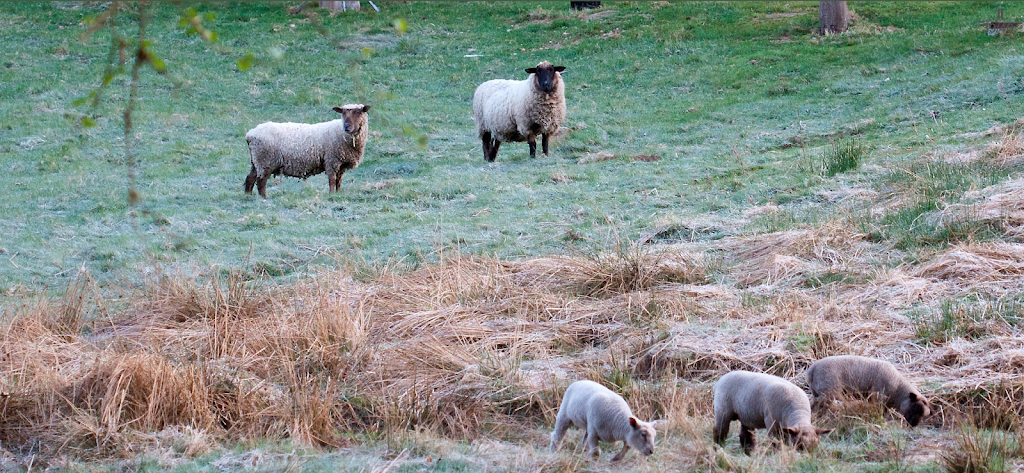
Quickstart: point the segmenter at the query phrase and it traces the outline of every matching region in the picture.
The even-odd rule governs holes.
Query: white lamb
[[[528,141],[530,150],[530,157],[534,159],[536,152],[536,135],[542,135],[542,152],[547,155],[550,136],[557,132],[566,115],[566,107],[563,82],[560,73],[565,70],[565,66],[555,66],[544,60],[534,68],[524,69],[530,76],[523,81],[498,79],[485,82],[476,89],[473,99],[474,118],[479,136],[482,141],[485,161],[491,162],[495,160],[501,142],[515,142]]]
[[[812,426],[810,404],[804,391],[789,381],[773,375],[743,371],[732,371],[721,377],[714,387],[713,407],[715,420],[712,438],[721,445],[728,436],[730,421],[739,420],[741,427],[739,439],[745,453],[749,454],[756,444],[754,430],[764,428],[769,429],[769,434],[801,449],[813,451],[819,442],[819,435],[829,432]]]
[[[573,382],[566,391],[557,414],[554,430],[551,435],[550,451],[555,452],[570,424],[585,431],[583,442],[589,454],[596,458],[600,455],[598,441],[611,442],[623,441],[623,449],[612,458],[612,462],[620,461],[631,446],[646,455],[653,454],[656,432],[653,423],[641,421],[633,416],[630,408],[622,397],[596,382],[585,380]]]
[[[315,124],[265,122],[248,131],[246,137],[250,152],[251,169],[245,181],[245,193],[251,193],[255,183],[261,196],[266,198],[265,186],[269,177],[278,174],[304,179],[327,171],[330,193],[339,190],[342,176],[346,171],[357,167],[362,160],[368,133],[367,113],[371,106],[359,104],[348,104],[341,107],[333,107],[334,111],[342,115],[341,119]]]

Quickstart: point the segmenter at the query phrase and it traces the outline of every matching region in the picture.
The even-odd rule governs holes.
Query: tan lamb
[[[813,407],[816,412],[827,409],[834,399],[844,394],[877,395],[882,399],[887,407],[895,408],[913,428],[930,414],[930,405],[915,386],[908,382],[891,363],[878,359],[852,355],[825,357],[811,365],[806,372],[807,381],[813,396]]]
[[[816,429],[811,423],[810,403],[804,391],[789,381],[773,375],[743,371],[733,371],[723,376],[714,386],[713,406],[715,418],[713,436],[716,443],[723,444],[728,435],[730,422],[738,419],[741,426],[739,439],[745,453],[749,455],[755,446],[755,429],[767,428],[771,435],[802,450],[813,451],[819,442],[819,436],[832,430]]]
[[[600,454],[598,441],[609,442],[623,441],[623,449],[612,458],[612,462],[621,461],[631,446],[647,456],[653,453],[656,433],[654,423],[641,421],[632,415],[631,410],[623,398],[609,389],[593,381],[583,380],[572,383],[566,391],[557,414],[554,430],[551,435],[550,451],[555,452],[570,424],[584,431],[583,443],[592,457],[597,458]]]

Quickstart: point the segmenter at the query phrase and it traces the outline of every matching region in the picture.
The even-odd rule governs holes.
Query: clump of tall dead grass
[[[561,258],[558,262],[561,266],[556,274],[560,280],[557,285],[571,293],[591,297],[604,298],[618,294],[647,290],[662,284],[674,283],[697,284],[707,283],[709,276],[709,263],[704,255],[684,252],[670,252],[660,248],[628,242],[617,244],[614,251],[601,251],[589,253],[582,257],[574,258]]]

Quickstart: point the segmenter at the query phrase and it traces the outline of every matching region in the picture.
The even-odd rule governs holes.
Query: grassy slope
[[[509,256],[563,253],[575,237],[602,244],[613,234],[632,239],[665,221],[711,220],[731,233],[745,232],[742,209],[771,202],[799,204],[827,185],[794,163],[828,141],[820,136],[868,120],[858,140],[872,148],[871,161],[885,162],[944,144],[960,146],[957,134],[1011,121],[1018,115],[1024,65],[1012,39],[986,37],[977,25],[995,10],[991,4],[870,4],[854,7],[862,33],[819,41],[812,36],[816,4],[609,4],[611,15],[590,21],[555,4],[441,3],[387,4],[381,15],[365,12],[324,19],[328,29],[347,49],[339,50],[283,5],[213,5],[214,26],[231,55],[225,56],[177,30],[173,6],[161,5],[150,29],[156,50],[183,84],[180,89],[146,69],[136,123],[143,215],[130,216],[120,118],[126,92],[124,76],[114,81],[99,110],[99,127],[85,130],[75,123],[83,108],[69,105],[99,83],[108,36],[103,31],[83,43],[77,39],[90,6],[3,4],[4,40],[12,49],[0,71],[2,84],[0,152],[5,192],[0,199],[0,217],[8,222],[0,271],[0,287],[59,285],[83,266],[102,278],[124,277],[157,263],[190,267],[245,267],[280,276],[332,261],[332,254],[357,255],[372,261],[396,255],[414,263],[440,249]],[[319,121],[333,118],[329,107],[352,100],[374,103],[373,138],[362,167],[346,176],[343,193],[328,196],[323,175],[304,181],[284,179],[266,202],[239,192],[248,165],[243,132],[261,121]],[[555,145],[552,157],[529,161],[523,144],[506,145],[494,166],[481,161],[468,104],[475,85],[489,78],[522,76],[521,69],[543,59],[567,65],[568,135]],[[578,165],[577,159],[599,151],[621,156],[656,153],[664,159],[650,164],[623,159]],[[268,62],[242,74],[233,61],[249,50]],[[349,66],[363,46],[374,50],[355,75]],[[407,18],[410,32],[399,39],[389,25],[396,18]],[[401,131],[404,125],[430,137],[425,148]],[[270,47],[285,51],[280,63],[268,59]],[[1012,3],[1004,6],[1011,19],[1021,7]],[[804,146],[782,149],[793,137]],[[876,35],[874,25],[898,30]],[[765,17],[778,10],[800,15]]]
[[[1024,62],[1016,36],[988,37],[980,26],[1000,5],[1011,20],[1024,14],[1021,3],[856,3],[854,31],[832,39],[814,37],[817,2],[697,4],[607,3],[600,18],[588,19],[559,3],[383,3],[383,13],[339,14],[324,21],[345,49],[340,51],[282,4],[202,6],[218,14],[214,26],[231,54],[224,56],[175,29],[176,11],[162,4],[151,28],[157,50],[184,85],[179,89],[147,70],[137,120],[143,213],[130,214],[119,117],[127,89],[122,77],[107,91],[96,128],[82,129],[71,101],[86,94],[102,75],[105,33],[80,43],[81,21],[97,5],[0,4],[0,35],[11,50],[0,68],[0,166],[3,170],[0,217],[6,224],[0,247],[0,291],[62,285],[84,265],[100,283],[129,278],[156,265],[203,273],[210,265],[289,279],[319,265],[396,256],[410,262],[437,259],[437,250],[492,254],[505,258],[573,252],[576,245],[604,248],[619,238],[632,239],[666,223],[678,231],[664,235],[669,242],[690,236],[752,235],[833,221],[854,222],[876,242],[907,251],[873,262],[878,270],[928,256],[965,236],[927,227],[921,215],[958,201],[963,191],[987,186],[1017,172],[1017,167],[919,165],[921,155],[982,147],[992,139],[969,134],[1020,118]],[[474,444],[424,434],[362,444],[337,456],[285,445],[248,444],[176,465],[184,471],[240,468],[258,454],[263,468],[387,468],[390,456],[409,448],[399,471],[539,468],[604,469],[604,464],[576,464],[571,454],[545,458],[531,448],[544,442],[545,426],[530,418],[532,428]],[[240,192],[247,166],[243,134],[261,120],[316,121],[330,119],[329,107],[349,101],[371,102],[374,135],[362,166],[346,176],[341,194],[327,195],[324,176],[271,186],[267,202]],[[543,59],[568,66],[569,134],[557,142],[551,157],[529,161],[523,144],[506,144],[494,165],[483,163],[468,109],[474,85],[489,78],[523,76],[520,70]],[[709,450],[696,467],[813,471],[821,469],[896,471],[934,468],[934,457],[907,464],[899,455],[905,445],[936,446],[937,431],[907,433],[894,425],[851,423],[842,439],[829,440],[818,457],[740,456]],[[860,170],[823,180],[812,169],[833,134],[850,132],[870,150]],[[657,462],[627,465],[642,470],[693,462],[691,436],[708,433],[700,415],[693,432],[676,430],[663,437]],[[668,318],[696,333],[741,334],[749,319],[721,320],[674,310],[667,302]],[[756,287],[733,298],[747,318],[796,303]],[[779,330],[800,357],[812,352],[818,339],[798,320]],[[796,284],[826,303],[835,295],[822,285],[848,276],[826,272]],[[880,199],[835,203],[829,191],[874,188]],[[866,210],[891,198],[907,197],[892,215],[872,216]],[[745,287],[743,269],[710,271],[726,285]],[[248,50],[264,61],[245,74],[234,69],[234,60]],[[664,320],[630,327],[645,336],[665,336]],[[914,319],[914,341],[928,345],[930,326]],[[142,457],[127,462],[136,469],[160,469],[168,465]],[[179,453],[198,438],[187,432],[167,447]],[[398,38],[390,26],[396,16],[408,20],[409,32]],[[603,151],[623,158],[580,164],[578,160]],[[782,210],[762,217],[744,213],[774,203]],[[635,154],[658,154],[655,163],[627,159]],[[279,63],[268,59],[273,46],[286,52]],[[448,293],[421,296],[439,306]],[[927,317],[956,310],[928,306]],[[586,341],[571,356],[586,359]],[[416,144],[418,132],[430,137],[425,147]],[[858,281],[875,275],[849,270]]]

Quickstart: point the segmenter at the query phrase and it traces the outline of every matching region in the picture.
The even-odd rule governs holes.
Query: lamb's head
[[[811,452],[815,450],[820,440],[818,436],[831,432],[831,429],[818,429],[808,424],[792,427],[784,428],[785,438],[786,443],[790,445],[794,445],[800,450]]]
[[[645,422],[641,421],[635,417],[630,416],[629,423],[631,429],[626,438],[626,442],[629,446],[646,455],[653,455],[656,432],[653,422]]]
[[[333,110],[341,114],[344,121],[345,132],[349,134],[355,134],[365,127],[367,122],[367,113],[370,109],[370,105],[356,104],[347,104],[341,107],[334,107]]]
[[[898,410],[912,427],[916,427],[922,419],[930,415],[930,406],[927,400],[918,393],[911,391],[900,403]]]
[[[565,70],[565,66],[554,66],[549,62],[543,61],[535,67],[525,69],[526,73],[534,75],[535,86],[544,93],[551,93],[556,90],[557,84],[561,79],[559,73]]]

